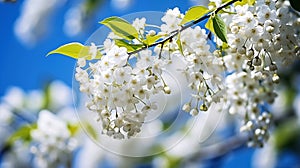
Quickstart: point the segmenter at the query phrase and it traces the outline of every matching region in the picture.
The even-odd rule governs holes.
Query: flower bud
[[[253,65],[256,66],[260,66],[262,62],[262,61],[258,56],[256,57],[252,60]]]
[[[245,54],[246,52],[246,47],[244,45],[242,48],[238,48],[237,52],[240,54]]]
[[[266,29],[267,32],[270,33],[274,32],[274,30],[275,30],[273,26],[267,26]]]
[[[183,105],[182,110],[186,112],[189,112],[191,109],[191,103],[187,103]]]
[[[269,70],[272,71],[276,71],[277,69],[277,68],[276,64],[271,63],[273,64],[269,65]]]
[[[278,84],[280,79],[278,75],[276,74],[274,74],[272,78],[272,81],[277,84]]]
[[[166,85],[163,89],[166,94],[170,94],[171,92],[171,91],[170,87]]]
[[[254,55],[254,50],[252,48],[248,50],[246,54],[246,55],[248,59],[252,59]]]
[[[198,115],[199,111],[195,108],[193,108],[190,112],[191,115],[194,116]]]
[[[150,30],[148,34],[151,36],[153,36],[157,33],[153,30]]]
[[[202,104],[200,107],[200,110],[203,111],[207,111],[208,110],[208,106],[207,108],[206,104]]]

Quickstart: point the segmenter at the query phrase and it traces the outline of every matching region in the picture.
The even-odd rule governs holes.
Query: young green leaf
[[[178,46],[179,50],[182,55],[184,55],[182,45],[180,38],[180,34],[178,34],[178,39],[177,37],[176,43]]]
[[[76,42],[72,42],[61,46],[54,50],[50,51],[47,55],[48,56],[52,54],[60,54],[71,57],[76,59],[84,57],[85,58],[88,60],[91,60],[92,58],[92,56],[90,52],[90,46],[85,46],[81,44]],[[98,50],[95,59],[100,59],[102,55]]]
[[[214,33],[215,31],[216,36],[224,42],[227,43],[227,30],[226,30],[227,28],[224,22],[221,17],[220,17],[217,15],[216,15],[212,18]]]
[[[240,6],[248,4],[250,6],[254,5],[254,4],[256,0],[240,0],[242,1],[238,1],[234,3],[235,6],[240,5]]]
[[[214,28],[213,25],[212,16],[210,17],[209,18],[206,24],[205,25],[205,26],[208,30],[214,34],[215,34]]]
[[[98,137],[97,132],[91,124],[87,122],[84,122],[84,126],[86,129],[85,130],[93,139],[97,139]]]
[[[23,140],[25,142],[29,142],[31,140],[31,136],[30,134],[31,130],[35,129],[38,126],[35,124],[31,124],[33,125],[25,125],[21,127],[11,135],[8,137],[7,142],[6,140],[7,145],[13,145],[14,142],[18,140]]]
[[[184,18],[183,18],[181,23],[179,24],[182,25],[191,21],[192,21],[196,20],[200,18],[209,12],[209,9],[203,6],[195,6],[190,8],[189,8],[187,12],[185,14]]]
[[[107,18],[100,22],[98,22],[106,26],[111,29],[113,33],[114,33],[118,36],[127,40],[139,39],[138,38],[138,33],[136,29],[128,22],[120,17],[119,17],[114,16]]]
[[[164,36],[162,35],[157,35],[159,34],[155,35],[151,36],[153,35],[147,35],[145,40],[143,42],[148,45],[150,45],[154,43],[158,40]]]
[[[143,44],[129,44],[127,41],[123,40],[116,39],[115,42],[116,45],[120,47],[125,47],[127,50],[127,52],[131,52],[136,50],[144,46]]]
[[[68,123],[68,126],[67,124],[70,134],[72,135],[70,136],[74,136],[78,131],[80,127],[79,124]]]

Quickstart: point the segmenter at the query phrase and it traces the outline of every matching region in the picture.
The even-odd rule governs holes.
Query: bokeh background
[[[179,7],[182,13],[190,7],[197,4],[204,4],[208,2],[200,0],[153,0],[149,1],[131,0],[51,0],[47,1],[39,0],[18,0],[15,2],[0,2],[0,98],[7,100],[8,93],[13,93],[18,96],[17,92],[9,92],[12,87],[17,87],[25,93],[34,90],[42,90],[52,81],[60,81],[59,87],[71,89],[75,60],[56,54],[46,57],[47,53],[52,50],[63,44],[76,41],[83,43],[87,40],[92,33],[100,27],[98,22],[109,16],[121,16],[135,12],[150,11],[158,11],[162,12],[175,7]],[[226,152],[204,160],[203,162],[199,161],[194,162],[187,167],[283,167],[300,167],[300,138],[299,116],[300,110],[299,85],[300,80],[299,71],[299,62],[295,65],[281,72],[282,80],[282,84],[279,88],[279,94],[281,97],[275,104],[274,111],[277,116],[273,132],[274,134],[272,143],[261,149],[255,149],[246,147],[246,145],[241,145]],[[98,160],[97,167],[116,167],[116,165],[109,163],[115,161],[113,156],[112,159]],[[143,161],[133,162],[135,167],[152,167],[149,161],[138,158]],[[225,135],[229,137],[233,134],[235,127],[230,123],[226,130]],[[80,167],[80,159],[74,156],[72,167]],[[8,164],[1,164],[5,162],[4,153],[0,153],[1,158],[0,163],[0,167],[9,167]],[[0,118],[4,118],[4,106],[0,106]],[[0,139],[4,139],[11,134],[0,134]],[[189,150],[189,144],[187,144],[183,150]],[[89,154],[86,154],[86,162],[89,162]],[[126,161],[120,162],[124,167]],[[72,102],[68,101],[69,104],[72,108]]]

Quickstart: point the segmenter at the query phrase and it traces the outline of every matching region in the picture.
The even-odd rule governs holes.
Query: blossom
[[[68,128],[67,123],[62,120],[47,110],[40,111],[39,117],[37,121],[37,129],[31,131],[31,136],[33,140],[33,144],[36,144],[31,147],[32,152],[36,154],[35,158],[36,162],[39,167],[46,167],[58,165],[62,164],[66,164],[68,159],[68,155],[75,149],[76,145],[75,140],[71,138],[71,134]]]
[[[212,47],[212,43],[208,42],[209,32],[198,26],[190,27],[182,27],[181,22],[184,16],[177,8],[169,9],[161,19],[160,31],[149,30],[145,31],[146,18],[135,19],[132,24],[139,32],[139,39],[128,40],[128,45],[140,43],[146,36],[157,34],[167,38],[155,44],[155,48],[150,48],[146,45],[135,52],[127,52],[133,48],[114,43],[116,36],[111,32],[104,41],[103,56],[87,66],[85,60],[78,60],[75,77],[79,83],[81,91],[87,94],[89,98],[86,107],[97,114],[102,127],[102,133],[117,139],[129,138],[139,133],[147,115],[157,108],[155,100],[151,99],[153,95],[159,93],[168,94],[172,93],[172,89],[164,79],[164,70],[179,56],[183,62],[179,69],[185,77],[188,87],[189,99],[182,105],[182,110],[193,116],[197,115],[202,111],[207,111],[218,102],[225,105],[223,110],[242,119],[240,130],[250,134],[249,145],[260,147],[269,137],[270,122],[272,118],[271,111],[267,109],[267,104],[272,104],[277,96],[275,85],[279,82],[278,67],[292,62],[300,55],[299,46],[298,29],[292,29],[297,21],[289,14],[286,5],[280,6],[276,5],[274,0],[259,0],[252,5],[248,4],[232,6],[219,15],[227,27],[227,36],[228,46],[216,37],[213,40],[217,47]],[[222,2],[218,0],[210,4],[219,7]],[[133,58],[133,61],[128,61]]]

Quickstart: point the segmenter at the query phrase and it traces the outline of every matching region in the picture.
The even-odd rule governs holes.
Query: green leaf
[[[206,24],[205,25],[205,26],[208,30],[214,34],[215,34],[214,27],[213,26],[212,15],[208,20]]]
[[[296,119],[292,118],[293,119],[285,119],[285,122],[283,122],[276,128],[273,136],[274,138],[274,143],[275,149],[279,151],[279,152],[285,149],[295,149],[298,143],[299,145],[300,128],[298,124]]]
[[[187,12],[185,14],[184,18],[183,18],[181,23],[179,24],[182,25],[191,21],[196,20],[200,18],[209,12],[209,9],[203,6],[196,6],[189,8]]]
[[[178,39],[177,37],[176,43],[178,46],[179,50],[182,55],[184,55],[182,45],[180,38],[180,34],[178,34]]]
[[[229,45],[227,43],[223,42],[221,48],[222,46],[222,50],[228,49],[229,47]]]
[[[21,127],[11,135],[8,138],[6,142],[7,144],[11,146],[15,141],[19,140],[23,140],[25,142],[29,142],[31,140],[31,136],[30,134],[31,130],[35,129],[38,126],[35,124],[31,124],[33,125],[25,125]]]
[[[72,124],[70,123],[67,125],[70,132],[71,136],[73,136],[77,133],[79,129],[79,125],[77,124]]]
[[[92,138],[97,139],[98,135],[97,137],[97,132],[96,131],[91,124],[87,123],[85,123],[85,127],[87,132]]]
[[[214,33],[215,31],[216,36],[224,42],[227,43],[227,32],[226,30],[227,28],[222,18],[217,15],[216,15],[212,18]]]
[[[256,0],[240,0],[242,1],[238,1],[234,3],[234,6],[240,5],[240,6],[248,4],[249,6],[253,6]]]
[[[92,55],[89,53],[90,49],[90,46],[85,46],[80,43],[74,42],[73,42],[61,46],[54,50],[49,52],[47,55],[48,56],[52,54],[60,54],[73,58],[77,59],[80,58],[84,57],[85,58],[88,60],[90,60],[92,59]],[[97,54],[95,58],[96,59],[100,59],[102,55],[99,50],[98,52],[97,50]]]
[[[154,36],[150,35],[147,35],[145,40],[144,41],[145,44],[150,45],[154,43],[162,37],[164,36],[162,35],[152,35]]]
[[[119,17],[114,16],[107,18],[100,22],[98,22],[106,26],[111,29],[113,33],[114,33],[118,36],[127,40],[139,39],[138,38],[138,33],[136,29],[128,22],[120,17]]]
[[[127,50],[127,52],[131,52],[143,47],[145,45],[141,44],[129,44],[127,41],[123,40],[116,39],[115,42],[116,45],[120,47],[125,47]]]

